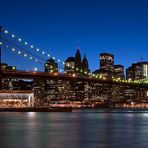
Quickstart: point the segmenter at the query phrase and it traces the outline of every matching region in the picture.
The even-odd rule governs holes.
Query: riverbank
[[[54,108],[51,107],[49,108],[0,108],[0,112],[72,112],[72,108],[70,107],[61,107],[63,108],[57,107],[52,107]]]
[[[119,103],[118,104],[110,105],[109,108],[123,108],[124,109],[125,108],[126,109],[130,108],[133,109],[131,108],[135,109],[133,108],[138,109],[148,109],[148,103],[121,103],[123,104]]]

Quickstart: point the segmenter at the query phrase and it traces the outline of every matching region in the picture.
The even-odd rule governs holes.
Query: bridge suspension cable
[[[47,53],[43,50],[39,48],[36,48],[34,45],[30,44],[26,41],[21,38],[20,38],[13,34],[8,32],[9,31],[3,28],[2,31],[7,35],[13,39],[14,39],[18,42],[23,44],[25,46],[30,48],[31,49],[32,49],[37,52],[43,54],[41,55],[45,55],[49,58],[51,58],[59,63],[64,64],[62,65],[66,64],[59,59],[57,59],[49,54],[50,53]]]
[[[61,61],[63,60],[57,59],[54,57],[53,57],[48,53],[43,50],[39,49],[41,48],[36,48],[34,45],[30,44],[21,38],[16,36],[15,34],[11,33],[6,29],[3,28],[2,30],[4,34],[8,36],[12,39],[17,41],[17,42],[22,44],[24,46],[33,50],[34,51],[36,51],[36,53],[39,53],[42,55],[38,56],[36,57],[42,57],[40,56],[43,55],[44,55],[49,58],[51,58],[57,62],[59,67],[60,69],[61,67],[60,72],[61,72],[63,67],[61,66],[65,66],[65,62]],[[81,73],[86,73],[84,74],[88,73],[82,69],[75,68],[77,69],[75,70]],[[46,61],[42,59],[44,58],[38,58],[41,59],[42,61]],[[75,69],[73,66],[72,69]],[[27,49],[26,51],[28,52]],[[90,76],[90,73],[89,74]]]
[[[4,42],[7,43],[6,48],[8,48],[8,44],[12,46],[11,51],[15,52],[15,54],[17,50],[17,55],[21,55],[26,58],[27,56],[30,60],[43,64],[48,60],[44,58],[40,55],[35,54],[30,51],[29,52],[26,48],[22,47],[19,47],[21,46],[3,37],[2,38],[4,44]],[[60,65],[58,65],[59,69],[60,72],[64,71],[61,69],[64,68]],[[51,57],[52,59],[56,59],[53,57],[53,58]],[[7,34],[7,31],[4,32]],[[14,37],[13,34],[12,37]],[[2,42],[1,43],[2,45]]]

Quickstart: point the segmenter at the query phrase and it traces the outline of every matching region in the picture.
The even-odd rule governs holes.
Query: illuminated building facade
[[[16,71],[16,66],[9,66],[9,65],[5,63],[1,63],[1,70],[4,71]]]
[[[90,71],[88,61],[86,55],[85,53],[84,55],[84,57],[81,62],[81,54],[79,49],[77,49],[75,56],[76,57],[68,57],[65,62],[65,69],[64,67],[65,74],[72,74],[85,75],[89,75],[90,73]]]
[[[75,56],[76,57],[71,57],[67,58],[67,60],[65,62],[65,74],[72,75],[72,76],[81,75],[89,75],[90,73],[90,71],[88,61],[85,53],[84,56],[84,57],[81,61],[81,54],[79,49],[77,49]],[[76,81],[78,82],[70,83],[66,83],[72,86],[68,86],[66,87],[71,88],[70,95],[71,93],[72,98],[75,98],[75,100],[79,100],[79,101],[81,100],[88,99],[89,95],[88,88],[89,90],[89,86],[88,82],[78,81],[80,82]],[[73,86],[74,89],[72,89]]]
[[[65,69],[64,67],[65,74],[74,74],[75,72],[75,58],[73,57],[69,57],[65,62]]]
[[[132,66],[126,69],[126,79],[129,80],[139,80],[143,79],[148,78],[148,62],[140,62],[132,64]]]
[[[51,58],[49,59],[48,59],[46,63],[44,65],[45,72],[53,73],[57,73],[58,71],[58,65],[55,61],[55,60]]]
[[[120,80],[124,79],[124,66],[122,65],[114,65],[114,72],[113,77],[116,79],[122,79]]]
[[[106,71],[108,73],[108,77],[111,78],[113,76],[114,66],[114,55],[113,55],[109,53],[100,53],[100,71],[101,69],[104,73]]]
[[[33,107],[35,106],[35,103],[33,91],[29,90],[31,91],[26,90],[28,91],[12,91],[4,90],[6,91],[2,90],[4,91],[0,91],[0,108],[18,108]]]
[[[134,67],[132,66],[126,69],[126,79],[129,80],[135,80],[134,71]]]
[[[107,79],[111,79],[113,75],[114,71],[114,55],[107,53],[100,53],[100,67],[99,69],[94,71],[93,74],[95,76],[99,78]]]
[[[47,102],[51,100],[53,100],[57,99],[58,87],[58,80],[46,80],[46,82],[44,82],[44,86],[45,94]],[[45,64],[44,63],[45,72],[52,73],[58,73],[58,65],[55,61],[54,59],[50,58],[50,60],[49,58]]]

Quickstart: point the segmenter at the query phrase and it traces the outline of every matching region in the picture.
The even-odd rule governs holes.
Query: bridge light
[[[47,56],[50,57],[49,53]]]
[[[15,36],[14,34],[11,35],[13,39]]]
[[[27,54],[24,54],[24,57],[27,57]]]
[[[30,57],[30,60],[32,60],[32,57]]]
[[[45,53],[43,50],[42,54],[46,54]]]
[[[20,42],[23,40],[20,38],[17,40]]]
[[[65,62],[63,62],[63,65],[65,65]]]
[[[39,70],[35,67],[34,70],[35,71]]]
[[[60,62],[60,60],[57,61]]]
[[[52,57],[53,60],[55,60],[55,57]]]
[[[76,76],[75,72],[73,75],[72,73],[72,77],[75,77]]]
[[[34,46],[32,45],[29,47],[34,48]]]
[[[12,51],[15,51],[15,48],[12,48]]]
[[[11,68],[14,70],[17,68],[14,66]]]
[[[35,62],[38,62],[37,58],[36,60],[35,58]]]
[[[8,34],[8,31],[6,30],[3,32],[6,34]]]
[[[26,42],[23,43],[26,45],[28,45],[28,43]]]
[[[21,54],[20,50],[19,52],[18,50],[18,54]]]
[[[62,69],[60,69],[60,72],[62,72]]]
[[[39,51],[39,48],[37,48],[36,51]]]
[[[2,45],[2,42],[0,42],[0,45]]]

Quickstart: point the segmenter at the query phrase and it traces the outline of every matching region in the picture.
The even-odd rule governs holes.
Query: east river
[[[123,148],[148,148],[148,111],[144,110],[129,111],[117,110],[99,110],[89,110],[77,111],[70,113],[35,113],[31,112],[27,113],[0,113],[0,148]]]

